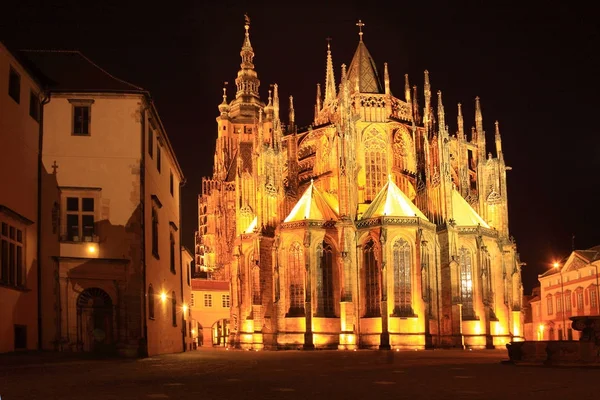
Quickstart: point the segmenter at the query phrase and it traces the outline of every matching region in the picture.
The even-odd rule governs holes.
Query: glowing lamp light
[[[160,298],[162,302],[166,302],[167,298],[167,296],[166,291],[165,293],[164,291],[160,293]]]
[[[93,244],[91,244],[87,246],[87,252],[90,254],[95,254],[97,251],[97,249],[95,245]]]
[[[193,335],[195,334],[195,330],[193,328],[191,331],[192,336]]]
[[[558,262],[554,262],[553,265],[554,268],[558,268],[559,267],[559,263]]]
[[[183,312],[184,314],[186,313],[188,308],[187,304],[184,303],[182,307]]]

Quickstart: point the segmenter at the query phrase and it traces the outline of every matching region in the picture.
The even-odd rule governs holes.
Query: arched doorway
[[[106,292],[98,288],[89,288],[80,293],[77,300],[77,340],[79,350],[89,352],[107,352],[112,349],[113,335],[112,336],[113,314],[113,306],[111,298]]]
[[[213,346],[226,346],[228,341],[229,333],[229,319],[222,319],[215,322],[212,326],[212,342]]]

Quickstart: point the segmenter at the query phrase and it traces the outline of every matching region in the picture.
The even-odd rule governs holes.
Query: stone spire
[[[480,159],[485,161],[486,149],[486,142],[485,133],[483,129],[483,122],[480,101],[478,95],[475,99],[475,126],[477,133],[478,144]]]
[[[336,93],[335,78],[333,69],[333,65],[331,52],[330,43],[331,38],[327,38],[328,43],[327,44],[326,74],[325,85],[325,95],[324,104],[328,104],[332,102],[336,99]]]
[[[462,107],[461,103],[458,103],[458,112],[457,119],[458,131],[458,135],[457,135],[459,139],[464,140],[464,122],[462,112]]]
[[[223,92],[223,100],[221,104],[218,107],[219,110],[221,115],[222,115],[226,114],[229,109],[229,106],[227,101],[227,97],[226,88],[227,82],[224,83]]]
[[[501,138],[499,127],[499,123],[496,119],[495,124],[495,136],[496,152],[498,159],[503,159],[502,147]]]
[[[390,81],[387,62],[385,63],[384,64],[384,81],[385,93],[386,95],[390,95],[391,94],[390,87]]]
[[[427,126],[430,121],[431,99],[431,90],[428,70],[424,70],[424,91],[425,103],[423,119],[424,125]]]
[[[240,65],[241,69],[238,71],[238,75],[236,79],[236,83],[237,89],[236,98],[243,96],[252,96],[258,99],[258,90],[260,83],[257,77],[257,73],[254,69],[253,59],[254,55],[253,49],[250,42],[249,30],[250,26],[250,18],[245,14],[245,35],[240,54],[242,61]]]
[[[295,122],[295,114],[293,102],[293,97],[291,94],[289,97],[289,118],[288,122],[289,126],[289,130],[292,131],[294,130]]]
[[[438,130],[440,133],[445,132],[446,125],[445,124],[445,113],[442,100],[442,93],[439,89],[437,93],[438,97]]]
[[[319,83],[317,83],[316,101],[315,110],[315,117],[314,115],[315,121],[318,119],[318,115],[321,110],[321,88]]]
[[[279,122],[279,102],[278,85],[275,83],[273,86],[273,117],[277,125]]]
[[[405,86],[404,90],[405,94],[405,101],[408,103],[412,102],[411,101],[411,92],[410,87],[408,74],[405,74]]]
[[[376,65],[363,41],[363,35],[362,28],[365,24],[360,21],[356,25],[360,28],[359,36],[360,40],[352,60],[348,69],[348,78],[353,84],[353,90],[362,93],[375,93],[382,94],[384,93],[384,89],[381,83],[377,72]]]

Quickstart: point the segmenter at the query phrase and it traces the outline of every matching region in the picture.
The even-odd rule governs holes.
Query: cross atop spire
[[[359,19],[359,21],[355,25],[359,27],[359,33],[360,41],[362,41],[363,32],[362,31],[362,27],[366,25]]]
[[[330,50],[330,43],[332,39],[331,37],[328,37],[326,38],[328,50]]]

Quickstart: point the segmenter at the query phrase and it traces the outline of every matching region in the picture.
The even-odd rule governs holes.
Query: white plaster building
[[[21,53],[39,69],[48,85],[49,99],[44,108],[42,170],[42,216],[41,253],[42,271],[41,304],[43,349],[80,351],[107,351],[130,355],[177,352],[185,349],[185,320],[183,316],[183,278],[180,247],[180,186],[183,176],[155,107],[147,91],[112,76],[77,51],[28,51]]]
[[[19,59],[17,54],[10,51],[0,42],[0,316],[0,353],[12,351],[37,348],[37,316],[38,258],[37,254],[38,204],[38,172],[40,101],[42,94],[38,80],[25,67]]]

